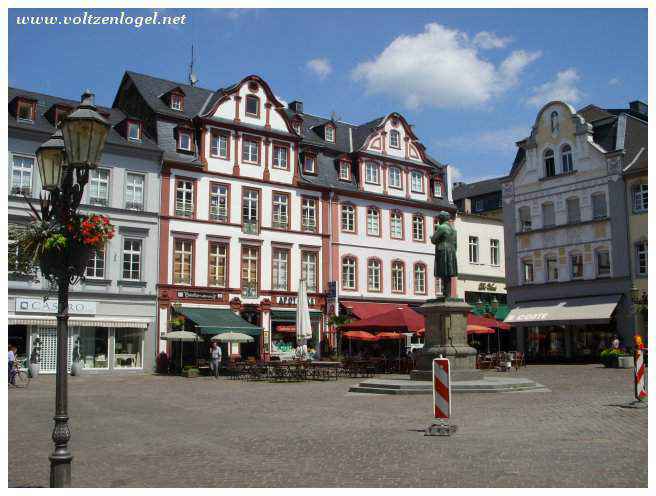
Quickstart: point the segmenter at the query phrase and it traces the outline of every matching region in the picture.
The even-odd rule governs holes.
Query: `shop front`
[[[271,356],[278,356],[282,359],[294,356],[295,349],[299,344],[296,337],[296,312],[292,310],[278,309],[272,308],[270,320],[271,324]],[[310,312],[310,319],[312,330],[312,339],[307,340],[307,348],[316,350],[321,340],[322,312],[314,310]]]

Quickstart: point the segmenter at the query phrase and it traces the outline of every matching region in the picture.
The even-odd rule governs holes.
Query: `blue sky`
[[[647,10],[549,10],[527,9],[372,10],[160,9],[160,15],[187,15],[186,24],[177,26],[145,26],[17,25],[16,15],[80,15],[84,10],[9,10],[9,85],[75,99],[86,86],[95,90],[99,104],[110,105],[125,69],[185,82],[192,41],[197,48],[196,67],[200,87],[218,89],[254,72],[269,82],[277,96],[286,101],[302,99],[306,112],[326,116],[333,112],[345,122],[361,123],[396,110],[405,115],[433,157],[454,166],[461,180],[476,180],[508,173],[515,153],[514,142],[528,134],[538,108],[552,98],[563,98],[579,108],[589,103],[615,108],[637,99],[647,101]],[[121,9],[86,9],[96,15],[116,15]],[[130,15],[149,15],[150,10],[123,9]]]

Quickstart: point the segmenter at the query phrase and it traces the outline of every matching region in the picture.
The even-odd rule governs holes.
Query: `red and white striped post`
[[[647,398],[647,391],[645,385],[645,377],[644,354],[644,347],[641,336],[635,336],[634,372],[635,392],[635,396],[636,400],[640,401]]]
[[[451,392],[450,369],[449,359],[444,358],[437,358],[433,360],[432,368],[433,374],[433,391],[434,417],[438,419],[447,420],[451,417]]]

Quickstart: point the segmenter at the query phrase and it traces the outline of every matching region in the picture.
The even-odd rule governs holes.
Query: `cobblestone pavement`
[[[528,366],[515,375],[531,378],[548,387],[551,391],[495,394],[457,394],[453,399],[453,421],[459,429],[452,437],[425,437],[422,431],[431,421],[431,396],[358,395],[346,392],[357,380],[344,379],[332,382],[278,384],[141,375],[71,377],[69,383],[74,487],[198,487],[417,486],[440,487],[469,486],[515,487],[592,486],[647,487],[647,408],[626,408],[632,400],[631,370],[605,369],[596,365],[562,366]],[[41,376],[26,389],[9,389],[9,486],[47,486],[48,479],[52,409],[54,405],[54,377]]]

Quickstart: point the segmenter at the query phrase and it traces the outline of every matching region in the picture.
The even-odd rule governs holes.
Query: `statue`
[[[442,211],[438,213],[439,225],[434,233],[431,237],[431,242],[436,246],[435,251],[434,276],[440,278],[442,283],[443,296],[447,298],[451,297],[451,277],[458,276],[457,259],[457,232],[453,226],[448,221],[452,218],[447,211]]]

